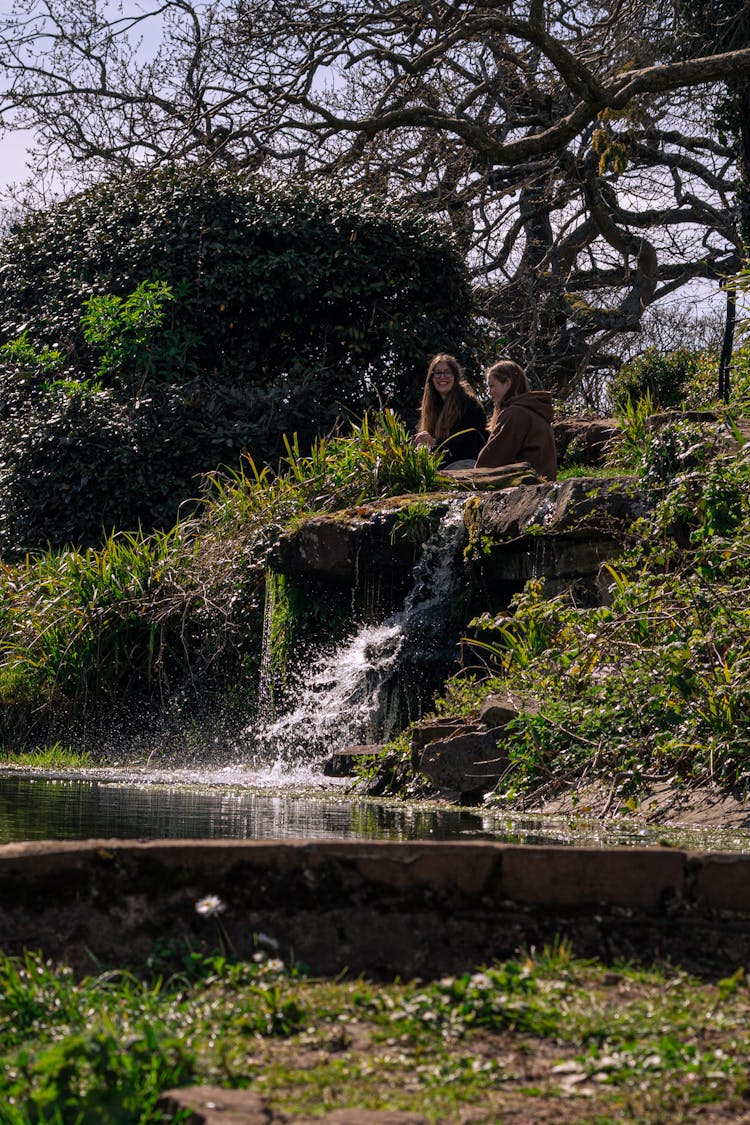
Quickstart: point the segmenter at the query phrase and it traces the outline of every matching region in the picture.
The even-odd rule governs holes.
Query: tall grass
[[[351,423],[350,434],[319,437],[308,454],[301,453],[296,436],[284,439],[285,455],[276,474],[267,466],[260,468],[248,456],[238,472],[213,475],[210,479],[211,490],[206,501],[208,519],[217,520],[261,522],[268,526],[277,525],[301,514],[330,511],[393,495],[430,492],[440,487],[440,458],[425,447],[416,447],[411,434],[390,409]]]
[[[0,701],[50,709],[63,704],[75,714],[105,700],[124,700],[136,694],[159,700],[186,685],[199,691],[208,677],[239,676],[257,666],[262,619],[263,579],[269,547],[291,522],[307,513],[324,512],[399,493],[429,491],[438,485],[439,459],[424,448],[416,448],[410,434],[391,410],[352,423],[349,434],[319,439],[307,455],[301,452],[296,438],[286,439],[286,453],[276,473],[246,458],[239,471],[213,475],[209,480],[201,515],[165,531],[149,534],[122,532],[110,534],[99,549],[46,552],[19,565],[0,564]]]
[[[3,565],[0,571],[1,614],[0,619],[0,692],[17,702],[36,694],[47,702],[63,696],[79,703],[91,692],[108,694],[134,678],[150,686],[167,659],[179,658],[179,630],[175,621],[175,602],[186,597],[184,578],[186,557],[191,550],[179,526],[169,531],[145,535],[124,533],[110,535],[101,548],[44,553],[20,566]]]

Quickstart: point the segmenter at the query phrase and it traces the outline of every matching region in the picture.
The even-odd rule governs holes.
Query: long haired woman
[[[474,461],[487,440],[486,416],[483,409],[455,357],[446,353],[439,353],[429,362],[424,388],[416,443],[433,449],[440,448],[446,464],[467,460]]]
[[[493,468],[519,462],[527,462],[543,477],[552,481],[557,478],[557,457],[552,422],[553,414],[551,394],[546,391],[531,391],[524,371],[515,361],[503,360],[491,366],[486,373],[487,385],[494,408],[490,424],[489,439],[477,457],[476,468]]]

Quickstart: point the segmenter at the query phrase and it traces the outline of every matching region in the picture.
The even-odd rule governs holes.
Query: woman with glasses
[[[422,399],[418,431],[415,440],[417,445],[425,445],[432,450],[438,449],[443,455],[443,463],[448,466],[457,462],[474,461],[487,440],[487,427],[485,413],[474,392],[466,381],[462,370],[455,357],[445,353],[439,353],[429,363]]]

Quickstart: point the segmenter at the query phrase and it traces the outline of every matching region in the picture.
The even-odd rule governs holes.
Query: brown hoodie
[[[490,434],[487,444],[480,450],[475,467],[494,468],[517,462],[526,461],[542,476],[551,481],[557,478],[557,463],[555,443],[551,424],[553,416],[551,394],[546,391],[532,391],[516,397],[501,409],[498,420]]]

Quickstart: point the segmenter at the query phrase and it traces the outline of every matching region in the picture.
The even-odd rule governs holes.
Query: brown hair
[[[510,389],[501,406],[494,409],[489,425],[490,431],[494,428],[498,421],[500,413],[504,407],[511,404],[515,397],[528,393],[530,389],[525,372],[518,364],[510,360],[500,360],[486,370],[486,378],[492,376],[501,381],[510,381]]]
[[[465,379],[463,371],[455,356],[445,353],[439,353],[433,357],[428,366],[420,410],[419,430],[428,432],[439,442],[446,440],[454,430],[462,414],[467,398],[477,400],[477,396]],[[432,376],[435,368],[441,362],[450,367],[455,379],[454,385],[444,400],[435,388]]]

